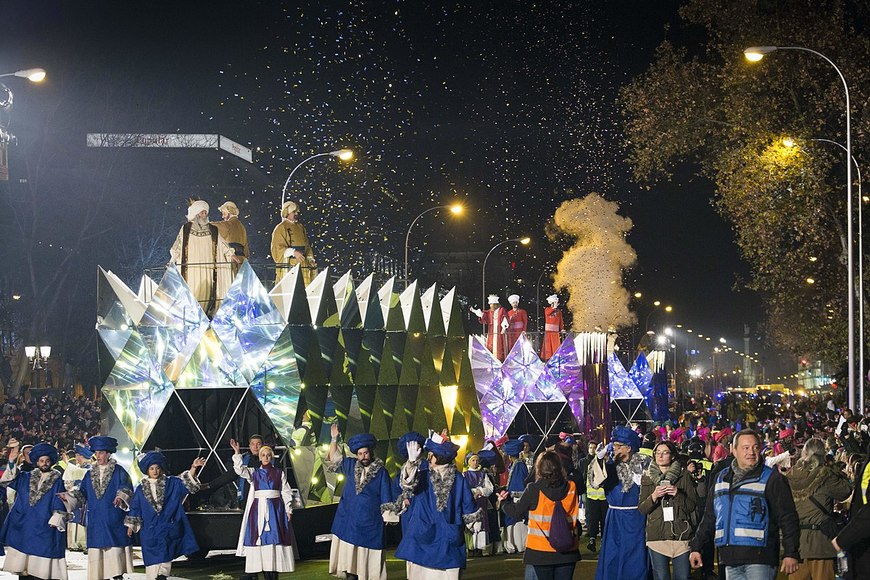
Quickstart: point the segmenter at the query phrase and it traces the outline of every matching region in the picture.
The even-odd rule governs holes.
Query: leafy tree
[[[864,27],[870,12],[868,3],[843,0],[753,0],[738,3],[727,0],[689,0],[678,10],[682,21],[678,30],[669,30],[649,69],[622,89],[619,103],[625,118],[629,160],[637,180],[647,185],[671,179],[675,166],[689,161],[715,184],[714,205],[733,225],[736,241],[753,274],[747,286],[759,292],[768,306],[767,332],[774,342],[795,354],[812,355],[836,365],[844,364],[847,340],[845,155],[837,146],[812,140],[820,138],[845,143],[845,98],[841,79],[826,61],[805,51],[776,51],[755,64],[744,59],[743,48],[759,45],[805,47],[826,55],[839,67],[848,83],[852,101],[852,151],[861,166],[867,158],[868,110],[870,103],[870,41]]]

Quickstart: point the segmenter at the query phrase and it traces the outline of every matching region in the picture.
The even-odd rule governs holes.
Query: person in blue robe
[[[196,552],[199,548],[183,506],[186,495],[199,491],[199,482],[196,478],[196,470],[206,462],[203,458],[195,459],[190,469],[179,477],[166,475],[166,460],[162,453],[152,450],[138,460],[138,466],[146,477],[141,480],[132,498],[128,515],[125,520],[129,535],[139,532],[147,580],[166,580],[171,571],[171,563],[175,558]]]
[[[476,505],[483,510],[482,529],[477,532],[467,531],[467,549],[478,556],[488,555],[491,547],[489,523],[487,513],[491,507],[490,498],[494,490],[494,486],[486,471],[486,466],[479,453],[469,453],[465,458],[466,468],[463,475],[472,491]]]
[[[76,444],[70,455],[74,457],[73,461],[68,463],[63,474],[65,489],[69,492],[79,488],[85,475],[90,468],[93,451],[86,445]],[[67,549],[83,552],[87,550],[85,520],[85,507],[80,505],[72,509],[71,518],[67,523]]]
[[[416,441],[408,444],[408,460],[402,469],[402,489],[417,490],[408,504],[408,526],[396,551],[396,557],[406,561],[407,580],[458,580],[460,572],[466,565],[466,549],[464,531],[468,526],[475,532],[482,530],[483,511],[475,502],[471,489],[465,479],[457,471],[455,462],[459,447],[448,440],[444,431],[441,435],[432,434],[422,448],[427,451],[428,471],[419,470],[422,451]]]
[[[61,474],[53,468],[58,459],[58,451],[48,443],[40,443],[30,448],[30,461],[34,467],[32,471],[22,471],[16,464],[20,448],[16,445],[10,449],[7,468],[0,479],[0,485],[15,491],[15,501],[0,531],[0,545],[5,546],[6,554],[2,570],[24,577],[28,576],[48,580],[67,580],[67,568],[65,559],[66,541],[65,525],[68,512],[61,498],[64,488]]]
[[[406,529],[408,516],[405,505],[413,495],[413,492],[404,492],[401,485],[401,472],[397,472],[391,481],[391,486],[392,498],[395,504],[394,508],[384,511],[385,517],[388,523],[394,523],[392,518],[388,519],[387,514],[401,514],[398,517],[403,529]],[[411,431],[400,437],[397,443],[398,454],[403,459],[403,464],[408,460],[407,445],[409,442],[414,441],[422,447],[425,442],[425,437],[415,431]],[[425,464],[421,464],[420,468],[425,470],[428,466]]]
[[[503,447],[504,452],[511,460],[506,489],[514,501],[518,501],[525,491],[526,485],[526,480],[529,476],[529,470],[526,462],[520,459],[524,444],[519,440],[507,440]],[[528,529],[526,520],[512,518],[502,511],[502,535],[503,551],[509,554],[525,552]]]
[[[648,556],[644,540],[646,521],[645,515],[638,510],[641,478],[649,463],[649,458],[639,453],[641,440],[636,432],[626,426],[616,426],[612,436],[612,459],[605,460],[607,449],[600,445],[594,460],[595,464],[591,472],[595,480],[593,485],[604,489],[609,507],[605,521],[595,580],[607,580],[623,578],[646,578],[648,573]]]
[[[377,439],[371,434],[361,434],[351,437],[347,443],[350,450],[356,457],[344,457],[338,446],[338,424],[333,424],[331,430],[331,442],[325,463],[327,472],[343,474],[344,487],[332,526],[332,541],[330,553],[329,573],[340,578],[367,580],[386,580],[386,564],[384,550],[384,517],[382,507],[386,504],[393,504],[389,476],[382,461],[374,456]]]
[[[132,496],[132,483],[128,472],[110,456],[117,451],[117,440],[111,437],[96,436],[89,439],[89,445],[95,461],[91,469],[86,472],[79,487],[64,495],[72,498],[75,505],[83,505],[86,511],[88,558],[88,580],[120,580],[123,574],[133,572],[132,543],[123,521]]]
[[[293,496],[284,470],[274,465],[274,453],[271,447],[263,446],[258,449],[258,466],[253,468],[246,465],[238,443],[233,438],[229,442],[235,453],[232,458],[235,473],[245,480],[249,487],[236,555],[245,557],[245,578],[256,578],[261,571],[266,580],[277,580],[279,573],[295,571],[295,558],[293,548],[295,540],[291,524]]]

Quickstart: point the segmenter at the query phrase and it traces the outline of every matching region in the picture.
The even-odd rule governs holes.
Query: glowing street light
[[[463,213],[465,208],[459,203],[455,203],[451,205],[442,205],[430,208],[425,210],[415,217],[410,224],[406,235],[404,257],[404,274],[405,284],[408,285],[409,275],[409,242],[411,230],[416,222],[424,215],[427,213],[441,209],[449,209],[452,214],[457,216]]]
[[[846,118],[845,131],[846,135],[847,199],[846,215],[847,229],[847,261],[848,333],[848,406],[854,408],[856,402],[855,381],[855,356],[854,307],[855,293],[853,259],[854,247],[852,209],[852,164],[849,162],[852,156],[851,149],[851,126],[850,97],[847,83],[840,69],[825,55],[817,51],[805,47],[793,46],[755,46],[744,49],[744,56],[751,62],[758,62],[768,54],[778,50],[795,50],[810,53],[823,59],[834,68],[841,80],[845,91],[845,110]],[[862,386],[861,392],[863,393],[863,377],[861,376]]]
[[[481,309],[486,303],[485,277],[486,275],[486,264],[489,257],[495,249],[502,245],[513,242],[517,242],[527,247],[530,243],[531,239],[530,237],[523,237],[521,238],[510,239],[501,242],[492,247],[486,255],[482,267],[482,296]]]
[[[279,207],[279,214],[285,202],[287,188],[294,173],[303,165],[309,161],[319,157],[329,156],[337,158],[342,161],[349,162],[354,158],[354,152],[350,149],[341,149],[335,151],[320,153],[311,156],[305,159],[296,166],[290,173],[282,189],[282,195],[281,204]]]
[[[14,76],[24,78],[26,78],[32,82],[42,82],[46,77],[46,71],[41,68],[33,68],[29,69],[25,69],[10,73],[0,74],[0,78],[5,77]]]

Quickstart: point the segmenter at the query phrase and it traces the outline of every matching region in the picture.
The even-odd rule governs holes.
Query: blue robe
[[[645,540],[646,516],[637,509],[639,501],[640,487],[639,483],[633,483],[625,492],[617,474],[615,466],[611,461],[605,464],[607,477],[602,486],[605,491],[609,507],[605,521],[595,580],[607,580],[625,578],[646,579],[648,572],[648,556]],[[619,509],[625,507],[634,509]]]
[[[419,485],[413,491],[413,493],[403,495],[403,491],[401,485],[401,468],[400,471],[395,475],[391,481],[392,500],[397,503],[401,497],[403,499],[407,496],[409,497],[425,489]],[[403,530],[407,529],[408,523],[408,511],[402,511],[402,506],[397,506],[398,511],[402,512],[400,516],[400,524]],[[428,470],[428,465],[424,463],[418,468],[422,471]]]
[[[287,510],[282,496],[265,499],[262,504],[268,512],[268,518],[269,526],[259,534],[258,518],[258,511],[262,503],[256,498],[251,501],[246,512],[246,518],[243,522],[243,542],[244,546],[277,545],[292,546],[295,542],[292,528],[288,521]],[[271,466],[267,468],[261,467],[250,470],[252,488],[251,492],[266,490],[282,491],[286,483],[283,477],[283,471],[279,468]]]
[[[466,568],[466,548],[464,532],[466,523],[483,515],[475,502],[470,488],[464,477],[453,468],[455,476],[443,510],[438,511],[436,495],[432,482],[432,471],[418,471],[419,484],[421,491],[414,496],[408,509],[407,527],[403,529],[403,536],[395,553],[396,557],[428,568],[439,569]]]
[[[519,499],[526,487],[525,481],[529,475],[528,467],[524,461],[517,459],[511,464],[506,488],[511,494],[514,499]],[[502,510],[502,527],[508,527],[515,524],[526,521],[526,519],[515,519],[508,516]]]
[[[102,496],[98,498],[93,483],[93,470],[99,469],[98,465],[87,472],[82,481],[79,492],[86,502],[87,546],[93,548],[125,547],[131,545],[132,541],[127,533],[127,529],[124,525],[125,511],[112,505],[119,490],[126,493],[128,497],[132,495],[132,483],[128,473],[122,466],[115,464],[112,474]]]
[[[348,544],[374,550],[382,550],[384,546],[384,524],[380,505],[392,502],[390,479],[385,468],[381,467],[370,481],[362,489],[358,495],[356,489],[355,471],[357,463],[356,458],[344,458],[338,467],[327,469],[343,473],[345,483],[343,491],[332,526],[332,534]]]
[[[26,555],[54,559],[61,559],[65,558],[66,542],[66,533],[48,525],[49,520],[56,512],[66,514],[66,507],[57,495],[65,491],[61,475],[56,471],[51,471],[55,478],[51,484],[42,490],[31,487],[37,485],[42,473],[38,470],[19,472],[15,479],[2,484],[16,491],[15,501],[0,531],[0,544],[10,547]],[[30,499],[40,497],[31,507]]]
[[[199,490],[187,488],[181,478],[173,476],[161,476],[164,480],[163,502],[160,511],[155,510],[155,504],[160,498],[151,497],[150,484],[144,480],[138,486],[131,501],[127,522],[141,522],[140,537],[144,564],[148,566],[169,562],[180,556],[200,551],[183,507],[183,501],[187,494]]]

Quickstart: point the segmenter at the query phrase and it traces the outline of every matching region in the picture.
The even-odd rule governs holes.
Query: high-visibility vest
[[[716,547],[730,546],[757,547],[767,546],[770,523],[770,510],[765,495],[766,485],[774,469],[764,465],[759,476],[743,480],[734,486],[724,479],[730,468],[725,469],[718,475],[713,492],[713,501],[716,517],[715,524],[714,543]]]
[[[539,492],[537,507],[529,512],[529,517],[527,543],[527,548],[547,552],[556,552],[548,540],[555,502],[547,498],[543,492]],[[572,529],[576,527],[578,512],[578,495],[576,489],[576,484],[572,481],[568,481],[568,493],[561,501],[562,507],[570,519]],[[572,550],[578,549],[578,539],[575,533]]]

